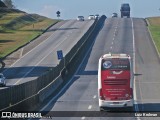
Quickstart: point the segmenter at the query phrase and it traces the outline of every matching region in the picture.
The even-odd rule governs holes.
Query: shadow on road
[[[16,67],[4,68],[3,73],[7,80],[8,79],[16,79],[21,78],[34,77],[38,77],[43,73],[51,69],[52,69],[52,67],[40,66],[25,66],[27,67],[23,66],[25,67]]]
[[[75,27],[73,28],[62,28],[50,29],[46,32],[48,32],[60,30],[69,30],[76,29],[80,29]]]
[[[140,111],[145,112],[160,112],[160,102],[158,103],[149,103],[137,104],[138,106],[139,111],[142,112]]]
[[[81,75],[98,75],[98,71],[94,70],[96,71],[83,71],[80,73],[78,74]]]

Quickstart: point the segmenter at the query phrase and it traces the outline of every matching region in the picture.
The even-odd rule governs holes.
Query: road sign
[[[56,12],[58,19],[60,16],[60,11],[58,11]]]
[[[60,11],[57,11],[56,14],[59,15],[60,15]]]
[[[58,60],[63,59],[63,54],[62,50],[58,50],[60,51],[57,51],[57,54]]]
[[[57,15],[58,19],[60,16],[58,13]]]

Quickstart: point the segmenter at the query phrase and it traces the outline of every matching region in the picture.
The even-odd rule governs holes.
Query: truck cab
[[[128,3],[123,3],[125,4],[121,4],[121,10],[120,8],[121,13],[121,17],[122,19],[125,15],[127,18],[130,18],[130,7]]]

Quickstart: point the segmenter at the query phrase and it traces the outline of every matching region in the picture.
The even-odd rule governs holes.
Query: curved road
[[[77,114],[80,114],[80,111],[90,111],[90,117],[80,116],[82,117],[70,117],[66,118],[62,117],[52,118],[58,120],[92,120],[117,120],[121,119],[121,120],[125,119],[129,120],[138,119],[139,117],[131,116],[125,117],[122,115],[107,113],[107,115],[112,117],[91,117],[95,113],[92,111],[99,111],[98,101],[97,94],[98,96],[97,79],[98,61],[101,55],[109,52],[116,53],[125,53],[129,54],[132,58],[132,69],[135,73],[134,82],[134,89],[135,111],[160,111],[160,97],[159,93],[160,89],[160,81],[159,77],[160,65],[160,61],[157,54],[154,46],[150,37],[144,20],[136,18],[110,18],[106,19],[105,23],[99,34],[95,40],[94,44],[92,45],[84,58],[84,60],[75,74],[68,84],[64,88],[62,91],[42,108],[41,111],[78,111]],[[142,119],[153,119],[151,118],[145,118],[141,118]],[[60,112],[62,115],[66,112]],[[153,118],[158,120],[160,118]]]
[[[59,28],[55,29],[51,29],[47,32],[52,32],[52,34],[44,41],[39,44],[39,45],[32,49],[18,60],[8,68],[5,69],[3,73],[7,79],[6,80],[7,86],[20,84],[21,83],[31,80],[33,80],[39,76],[44,72],[51,67],[52,67],[56,66],[59,62],[57,59],[57,50],[63,50],[63,54],[66,55],[70,50],[77,42],[82,36],[89,28],[93,23],[95,21],[91,21],[87,20],[82,22],[83,21],[72,20],[68,20]]]

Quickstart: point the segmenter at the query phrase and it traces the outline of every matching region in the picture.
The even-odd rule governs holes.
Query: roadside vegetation
[[[28,14],[24,12],[20,11],[11,11],[11,10],[7,12],[7,11],[0,10],[0,58],[4,57],[5,56],[18,48],[23,45],[32,40],[39,35],[43,33],[50,25],[54,24],[59,21],[48,18],[35,14]]]
[[[147,18],[149,22],[150,26],[149,24],[149,28],[151,32],[153,38],[157,47],[159,54],[160,52],[160,17],[149,17],[151,18]]]

